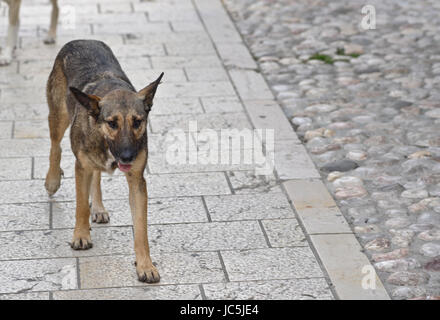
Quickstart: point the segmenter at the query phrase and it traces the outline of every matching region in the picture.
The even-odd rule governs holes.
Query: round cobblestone
[[[305,143],[306,147],[342,211],[358,236],[367,253],[373,259],[395,260],[404,256],[417,262],[413,270],[392,272],[385,268],[379,275],[393,298],[404,299],[440,295],[439,274],[433,269],[423,269],[427,259],[439,253],[438,229],[440,222],[440,161],[440,137],[438,131],[440,120],[440,94],[438,90],[440,79],[440,58],[438,46],[440,22],[437,18],[440,3],[431,0],[389,1],[373,1],[376,11],[381,14],[375,30],[364,30],[359,27],[363,3],[346,0],[327,1],[285,0],[223,0],[230,12],[252,53],[260,63],[261,68],[298,135]],[[333,185],[346,176],[359,178],[363,184]]]

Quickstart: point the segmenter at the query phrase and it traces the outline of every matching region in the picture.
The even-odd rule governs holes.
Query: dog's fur
[[[2,49],[0,56],[0,65],[9,65],[12,61],[13,53],[18,41],[19,21],[20,23],[19,14],[21,4],[21,0],[4,0],[9,6],[9,18],[8,33],[7,38],[6,47]],[[49,31],[47,36],[44,40],[44,43],[48,44],[52,44],[55,42],[56,34],[56,30],[58,21],[59,11],[57,0],[51,0],[52,6],[51,19]]]
[[[47,98],[49,109],[49,123],[51,143],[50,164],[45,183],[46,189],[51,196],[59,189],[62,172],[60,167],[61,153],[60,143],[67,128],[71,123],[71,146],[76,158],[75,168],[76,190],[76,222],[71,247],[76,250],[87,249],[92,246],[90,234],[90,213],[94,222],[105,223],[109,221],[109,216],[103,205],[100,185],[101,171],[112,172],[118,167],[125,173],[129,188],[129,200],[134,224],[135,240],[136,267],[139,280],[147,282],[159,282],[159,274],[150,257],[147,232],[147,193],[146,184],[143,174],[147,161],[147,117],[152,106],[155,93],[163,75],[137,93],[110,49],[104,42],[89,40],[76,40],[66,44],[57,56],[47,84]],[[89,210],[89,192],[91,196],[91,207]]]

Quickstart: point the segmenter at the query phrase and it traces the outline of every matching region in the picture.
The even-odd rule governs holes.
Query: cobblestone
[[[437,84],[439,80],[439,56],[435,44],[438,39],[439,22],[435,18],[439,7],[436,1],[371,1],[377,12],[377,25],[375,30],[364,30],[359,27],[362,18],[361,9],[365,3],[358,1],[302,1],[224,0],[225,4],[277,98],[322,175],[343,213],[347,217],[371,259],[383,261],[377,271],[394,299],[405,299],[423,296],[438,296],[440,292],[438,271],[422,270],[428,258],[438,256],[439,241],[437,231],[440,222],[437,203],[439,176],[438,158],[440,145],[438,136],[439,110]],[[412,262],[413,271],[390,272],[393,267],[407,265],[399,260],[404,256]],[[353,185],[334,187],[339,179],[352,179]]]

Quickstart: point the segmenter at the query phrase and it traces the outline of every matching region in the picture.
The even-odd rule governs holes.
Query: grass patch
[[[333,58],[331,56],[323,54],[317,53],[313,55],[308,59],[311,60],[318,60],[322,61],[327,64],[333,64],[334,62]]]
[[[338,55],[349,56],[355,58],[359,57],[362,54],[358,53],[354,53],[348,54],[345,53],[345,49],[343,48],[337,48],[336,53]]]

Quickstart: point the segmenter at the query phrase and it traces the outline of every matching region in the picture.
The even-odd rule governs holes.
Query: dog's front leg
[[[90,188],[93,171],[89,169],[84,168],[77,159],[75,166],[76,198],[76,219],[75,228],[71,245],[72,248],[76,250],[85,250],[92,247],[92,243],[90,235],[90,217],[89,198]]]
[[[127,173],[126,176],[129,187],[129,195],[133,221],[135,241],[134,242],[136,258],[136,270],[140,281],[150,283],[159,282],[160,278],[158,271],[152,262],[149,248],[147,228],[147,206],[148,202],[146,182],[143,176],[143,169],[141,172],[131,173]]]
[[[57,26],[59,13],[59,9],[58,5],[57,0],[51,0],[52,5],[51,20],[49,30],[47,35],[43,42],[46,44],[54,44],[55,42]]]
[[[6,65],[10,64],[12,60],[13,52],[17,44],[19,27],[19,13],[21,2],[21,0],[11,0],[6,2],[9,4],[9,22],[7,40],[6,47],[2,51],[0,57],[0,65]]]

